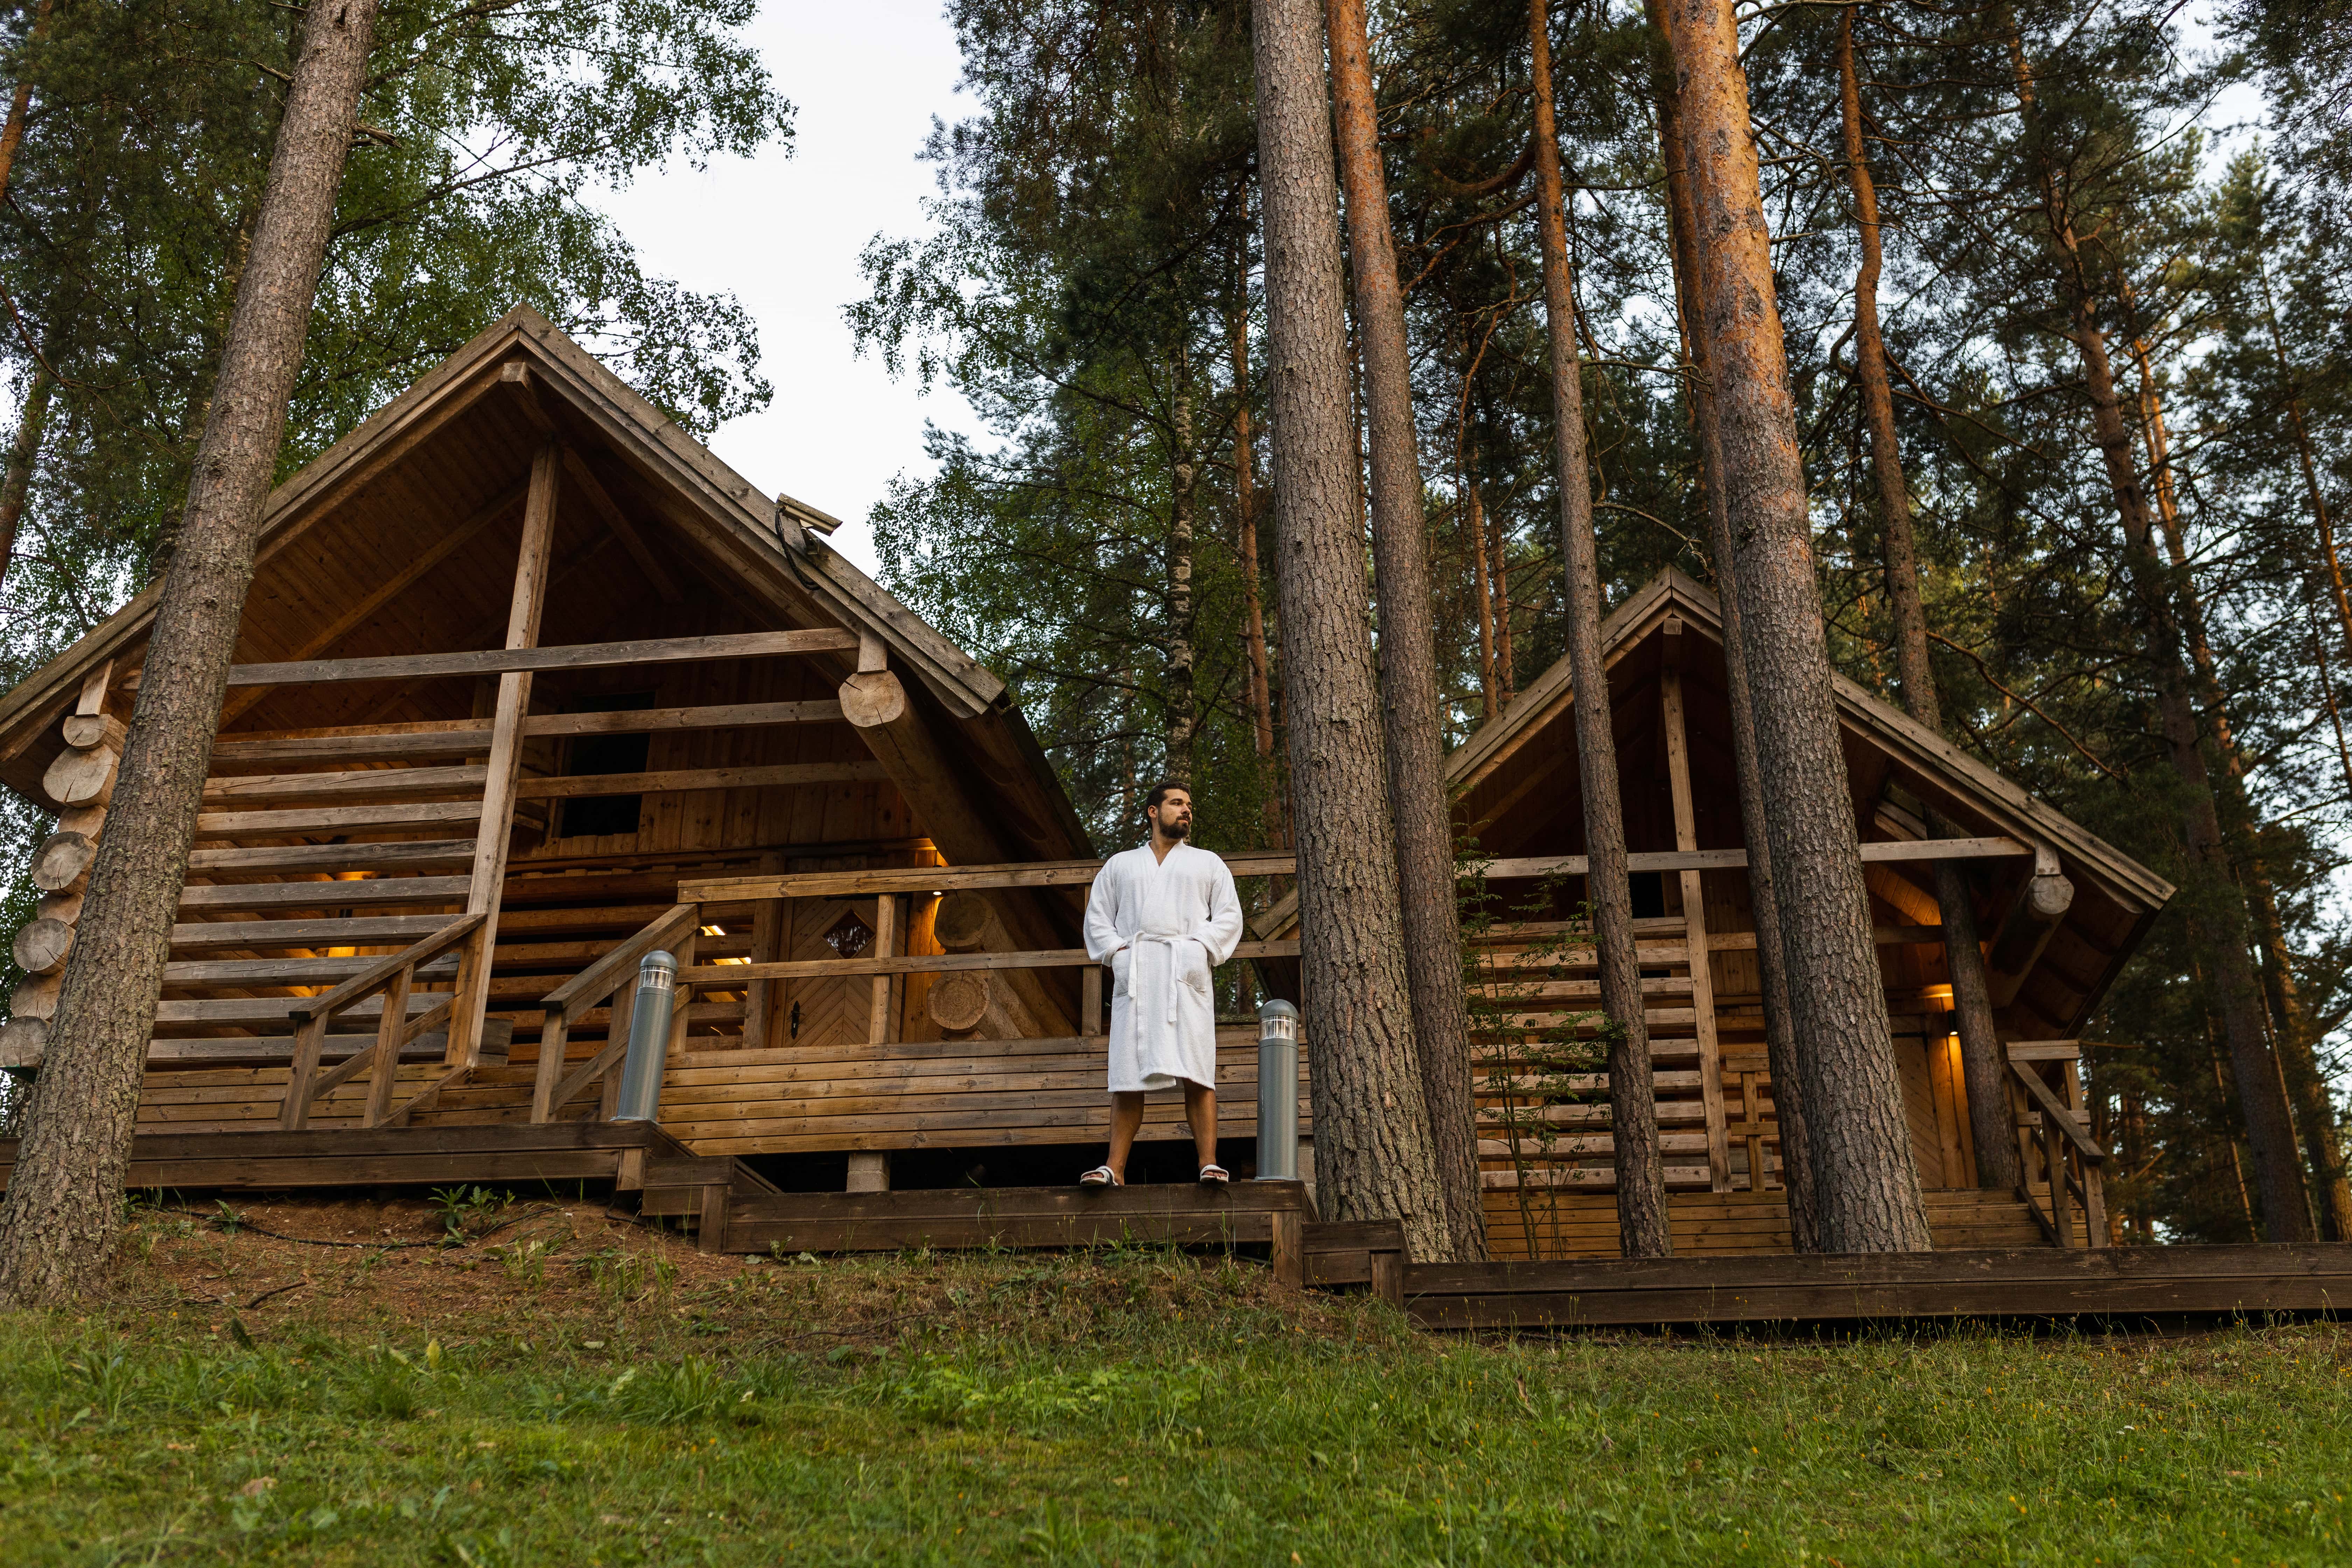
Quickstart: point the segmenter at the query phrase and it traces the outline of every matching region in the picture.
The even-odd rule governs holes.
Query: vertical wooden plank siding
[[[509,672],[499,677],[484,801],[466,912],[487,915],[477,945],[470,950],[459,984],[460,1002],[453,1013],[446,1060],[451,1067],[472,1066],[478,1060],[481,1028],[488,1000],[490,959],[497,933],[499,902],[510,846],[516,783],[520,764],[522,720],[528,709],[532,678],[529,672]],[[504,647],[511,649],[536,646],[544,598],[559,497],[562,448],[552,442],[539,452],[532,466]]]
[[[1732,1191],[1721,1062],[1701,872],[1688,868],[1679,873],[1700,1073],[1711,1191]],[[1670,658],[1660,678],[1675,847],[1679,852],[1697,849],[1683,689],[1680,674]]]

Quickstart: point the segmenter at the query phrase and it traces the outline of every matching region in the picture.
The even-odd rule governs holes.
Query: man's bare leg
[[[1123,1184],[1126,1180],[1126,1169],[1133,1143],[1139,1130],[1144,1110],[1144,1095],[1140,1092],[1113,1092],[1112,1097],[1112,1119],[1107,1163]]]
[[[1203,1168],[1216,1163],[1216,1096],[1213,1088],[1183,1080],[1188,1121],[1194,1136],[1199,1164]]]

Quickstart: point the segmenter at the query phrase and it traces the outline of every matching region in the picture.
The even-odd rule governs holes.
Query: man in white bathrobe
[[[1144,1092],[1182,1087],[1203,1183],[1223,1184],[1230,1174],[1215,1162],[1215,1027],[1213,969],[1232,958],[1244,922],[1232,876],[1222,858],[1187,844],[1193,815],[1188,789],[1163,781],[1148,796],[1149,842],[1108,859],[1094,881],[1084,927],[1091,959],[1112,966],[1114,982],[1108,1047],[1108,1084],[1113,1104],[1108,1160],[1079,1178],[1085,1186],[1123,1185],[1128,1158],[1142,1120]]]

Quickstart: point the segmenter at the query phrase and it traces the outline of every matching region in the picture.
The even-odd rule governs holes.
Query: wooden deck
[[[1860,1323],[1878,1321],[2059,1319],[2102,1324],[2335,1312],[2352,1308],[2352,1245],[2171,1247],[1932,1252],[1923,1254],[1799,1256],[1482,1265],[1409,1265],[1404,1279],[1405,1308],[1422,1326],[1447,1330],[1536,1330],[1766,1323]]]

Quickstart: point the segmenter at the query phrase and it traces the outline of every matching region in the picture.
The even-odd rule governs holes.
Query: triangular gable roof
[[[2070,878],[2091,874],[2124,907],[2152,915],[2173,896],[2173,885],[2005,776],[1846,678],[1833,675],[1835,705],[1842,728],[1888,754],[1895,764],[1942,799],[1930,801],[1981,826],[1981,831],[2048,845],[2057,852]],[[1562,658],[1517,695],[1507,710],[1482,726],[1447,759],[1446,783],[1456,797],[1469,793],[1535,731],[1570,721],[1574,698],[1568,660]],[[1605,620],[1602,629],[1603,661],[1612,667],[1675,617],[1720,649],[1723,635],[1719,602],[1706,588],[1670,567],[1641,588]]]
[[[1009,851],[1057,858],[1087,854],[1087,837],[1065,793],[1001,680],[828,546],[803,519],[826,526],[832,519],[787,497],[767,498],[532,308],[519,305],[279,486],[268,497],[257,552],[257,577],[317,524],[386,481],[411,458],[520,374],[544,404],[558,405],[568,426],[622,468],[660,524],[688,531],[700,556],[724,575],[730,589],[789,625],[836,626],[877,637],[914,692],[950,731],[942,737],[985,789],[1009,796],[1024,841]],[[162,594],[160,580],[0,698],[0,783],[40,805],[40,773],[58,748],[57,726],[89,672],[106,659],[138,663]]]

